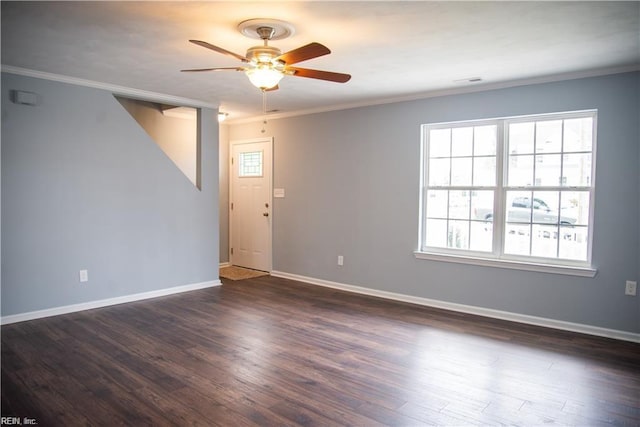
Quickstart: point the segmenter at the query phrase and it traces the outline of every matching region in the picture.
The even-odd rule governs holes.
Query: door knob
[[[268,214],[270,213],[267,212],[263,213],[264,218],[265,217],[268,217],[270,215]]]

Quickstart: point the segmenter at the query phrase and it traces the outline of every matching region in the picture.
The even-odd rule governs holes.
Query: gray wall
[[[274,137],[274,187],[286,188],[286,199],[274,199],[274,270],[396,293],[632,332],[640,332],[640,298],[624,296],[625,279],[637,280],[639,275],[640,210],[639,173],[639,73],[626,73],[615,75],[517,87],[280,119],[269,120],[266,135]],[[598,108],[597,165],[593,262],[599,271],[594,279],[415,259],[413,252],[417,248],[419,173],[420,125],[424,123],[588,109]],[[229,125],[229,140],[261,137],[262,122]],[[337,255],[344,255],[344,267],[336,266]]]
[[[202,191],[198,190],[162,151],[109,92],[101,90],[2,73],[2,312],[4,316],[214,280],[218,280],[218,129],[215,110],[203,109],[200,129],[202,152]],[[11,89],[38,93],[40,102],[36,107],[12,104],[8,100]],[[81,268],[89,271],[89,283],[79,284],[78,272]]]

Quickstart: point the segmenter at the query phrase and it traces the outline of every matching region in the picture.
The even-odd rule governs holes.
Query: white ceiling
[[[241,64],[234,59],[189,43],[187,39],[200,39],[243,55],[247,48],[260,43],[241,34],[237,29],[239,22],[253,18],[273,18],[290,22],[296,30],[292,37],[272,42],[284,52],[315,41],[332,49],[332,54],[298,64],[302,67],[349,73],[353,79],[344,84],[287,76],[280,84],[280,90],[268,94],[268,108],[286,112],[331,109],[337,106],[362,105],[472,88],[465,86],[492,87],[514,81],[545,78],[562,74],[577,75],[612,70],[637,69],[640,62],[640,2],[397,2],[306,2],[190,2],[2,2],[2,66],[7,69],[15,67],[197,100],[218,106],[234,119],[261,114],[262,95],[241,72],[181,73],[184,68],[229,67]],[[472,77],[482,77],[479,83],[455,82]]]

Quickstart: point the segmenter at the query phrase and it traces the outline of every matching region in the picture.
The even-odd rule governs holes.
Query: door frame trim
[[[270,218],[268,230],[268,255],[267,259],[268,269],[267,271],[271,272],[273,268],[273,211],[273,176],[274,162],[273,137],[260,137],[247,139],[231,140],[229,143],[228,169],[229,173],[229,202],[228,206],[229,224],[229,250],[228,248],[229,263],[233,266],[233,256],[231,252],[233,245],[233,215],[231,207],[234,199],[233,188],[234,164],[233,166],[232,161],[234,150],[234,146],[255,143],[267,143],[271,154],[270,172],[267,177],[268,181],[269,201],[270,211]]]

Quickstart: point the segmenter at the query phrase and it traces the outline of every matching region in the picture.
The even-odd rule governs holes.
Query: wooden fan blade
[[[180,71],[183,72],[197,72],[216,71],[230,70],[239,71],[245,71],[245,68],[241,67],[215,67],[217,68],[212,68],[192,69],[185,69]]]
[[[244,56],[234,53],[222,48],[203,41],[197,40],[188,40],[195,44],[217,52],[226,55],[231,56],[243,62],[249,62]]]
[[[341,83],[345,83],[351,79],[351,75],[347,74],[332,72],[310,69],[294,67],[287,67],[286,71],[293,71],[294,76],[304,77],[317,79],[324,80]]]
[[[319,57],[328,54],[332,52],[329,49],[323,45],[319,43],[314,42],[309,44],[290,51],[283,54],[275,59],[281,61],[288,65]]]

